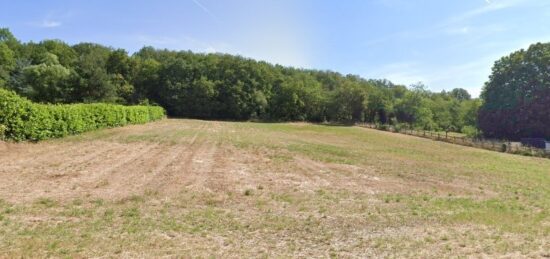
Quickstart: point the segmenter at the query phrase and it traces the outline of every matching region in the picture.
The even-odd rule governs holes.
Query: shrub
[[[1,124],[0,125],[0,141],[5,139],[5,136],[6,126],[5,126]]]
[[[395,132],[400,132],[407,129],[408,127],[408,125],[404,123],[397,123],[393,125]]]
[[[10,91],[0,89],[0,139],[3,135],[6,139],[10,139],[18,141],[23,140],[31,140],[36,141],[51,138],[61,137],[97,129],[115,127],[131,124],[140,124],[160,119],[165,116],[165,112],[162,107],[154,106],[126,106],[100,103],[94,104],[40,104],[34,103]]]
[[[385,124],[382,124],[376,127],[380,130],[386,131],[390,130],[390,129],[389,125]]]
[[[474,138],[479,136],[479,132],[478,131],[475,127],[471,126],[464,126],[461,130],[461,132],[467,136],[467,137]]]

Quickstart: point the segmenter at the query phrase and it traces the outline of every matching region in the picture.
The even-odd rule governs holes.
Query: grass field
[[[484,256],[491,257],[550,257],[550,160],[511,155],[454,145],[403,135],[355,127],[323,126],[297,123],[275,124],[166,119],[159,122],[98,131],[62,139],[37,143],[0,143],[0,257],[156,257],[180,255],[184,257],[415,257],[427,258]]]

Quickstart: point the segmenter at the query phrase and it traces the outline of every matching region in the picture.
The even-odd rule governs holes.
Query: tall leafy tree
[[[27,96],[36,101],[53,103],[58,102],[64,102],[67,98],[69,94],[66,87],[67,86],[69,77],[71,73],[70,70],[60,64],[56,55],[48,53],[44,58],[41,64],[28,66],[23,69],[23,83],[25,87],[21,90]]]
[[[449,93],[450,95],[451,96],[457,100],[462,101],[464,101],[471,100],[471,96],[468,92],[468,91],[462,88],[455,88]]]
[[[99,101],[108,102],[115,102],[121,98],[117,94],[116,85],[112,83],[112,78],[108,73],[106,67],[107,61],[111,52],[109,48],[97,44],[89,43],[80,43],[73,47],[77,53],[78,58],[75,64],[75,69],[77,76],[73,77],[73,81],[72,83],[74,87],[72,94],[72,101],[89,102],[95,102]]]
[[[481,95],[484,102],[480,108],[478,119],[478,123],[485,136],[495,138],[518,139],[525,137],[539,137],[550,138],[550,128],[548,124],[550,117],[550,79],[549,67],[550,63],[550,44],[538,43],[530,46],[527,50],[520,50],[500,59],[494,64],[490,78],[486,84]]]
[[[15,57],[15,53],[10,49],[6,43],[0,41],[0,88],[2,87],[6,87],[6,85],[10,78],[10,74],[12,70],[14,70],[16,63]]]

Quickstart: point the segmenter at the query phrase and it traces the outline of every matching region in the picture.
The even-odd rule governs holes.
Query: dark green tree
[[[481,96],[484,102],[480,108],[478,118],[478,124],[485,137],[511,139],[515,140],[526,137],[537,137],[550,138],[550,112],[550,75],[548,71],[550,64],[550,43],[544,44],[538,43],[530,46],[527,50],[520,50],[500,59],[494,64],[491,75],[482,92]]]

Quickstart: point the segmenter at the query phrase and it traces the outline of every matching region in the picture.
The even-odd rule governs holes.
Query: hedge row
[[[13,92],[2,89],[0,89],[0,139],[9,139],[18,141],[23,140],[29,140],[36,141],[45,139],[61,137],[102,128],[116,127],[131,124],[140,124],[160,119],[165,117],[165,111],[162,107],[154,106],[127,106],[101,103],[95,104],[54,104],[56,105],[34,103],[25,98],[19,96]]]

